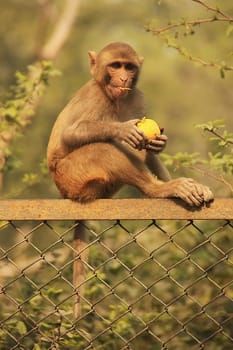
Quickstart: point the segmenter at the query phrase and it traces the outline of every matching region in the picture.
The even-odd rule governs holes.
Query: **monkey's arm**
[[[172,179],[168,170],[162,162],[158,156],[150,152],[147,152],[146,163],[148,167],[154,175],[156,175],[158,178],[159,179],[166,182]]]
[[[65,127],[62,133],[62,140],[67,147],[74,149],[86,144],[91,143],[98,142],[119,141],[123,141],[127,143],[131,146],[135,148],[140,147],[140,144],[143,143],[144,139],[143,133],[136,127],[136,123],[140,120],[134,119],[125,122],[105,121],[99,121],[95,120],[91,121],[85,120],[77,121],[69,126]]]

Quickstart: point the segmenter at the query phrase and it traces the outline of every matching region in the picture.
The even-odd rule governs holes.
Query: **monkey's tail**
[[[73,270],[73,275],[74,297],[74,305],[73,309],[74,319],[76,319],[81,316],[81,302],[84,285],[86,271],[85,273],[85,264],[88,258],[88,252],[89,252],[87,247],[88,243],[88,234],[86,226],[84,221],[76,222],[76,226],[74,232],[73,247],[74,251]]]

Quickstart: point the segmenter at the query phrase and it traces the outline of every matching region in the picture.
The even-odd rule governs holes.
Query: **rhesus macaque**
[[[143,95],[136,87],[137,82],[143,58],[138,56],[132,47],[124,43],[115,42],[105,47],[99,53],[89,52],[92,79],[78,91],[59,116],[53,128],[47,151],[49,169],[55,182],[63,197],[82,202],[86,202],[100,198],[109,198],[124,184],[133,185],[148,197],[166,198],[171,197],[179,197],[192,206],[199,206],[203,203],[211,201],[213,196],[209,188],[196,182],[189,178],[170,179],[170,175],[157,156],[165,147],[167,139],[166,135],[157,136],[155,140],[149,141],[136,125],[140,118],[145,115]],[[74,318],[81,315],[81,288],[85,279],[84,262],[87,258],[86,238],[85,225],[81,222],[77,225],[74,235],[74,262],[73,281],[75,289]]]
[[[125,43],[114,42],[103,48],[98,54],[92,51],[89,52],[91,74],[93,78],[78,91],[59,116],[53,128],[48,147],[48,165],[53,178],[63,197],[82,202],[92,201],[98,198],[109,198],[124,184],[133,185],[148,197],[166,198],[179,197],[192,206],[199,206],[213,199],[213,195],[209,188],[189,178],[179,178],[171,180],[168,172],[156,155],[164,149],[167,139],[166,135],[157,136],[155,140],[149,141],[136,125],[140,118],[145,115],[143,95],[136,87],[137,82],[143,58],[138,56],[132,47]]]

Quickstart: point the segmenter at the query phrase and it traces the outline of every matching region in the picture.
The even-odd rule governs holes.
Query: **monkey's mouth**
[[[130,90],[131,92],[132,88],[128,87],[119,86],[115,85],[111,85],[109,86],[111,91],[114,96],[115,97],[119,97],[123,96],[122,97],[127,95]]]
[[[121,91],[128,91],[133,90],[131,88],[127,87],[119,87]]]

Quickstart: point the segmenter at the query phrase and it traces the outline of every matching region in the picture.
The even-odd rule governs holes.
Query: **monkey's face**
[[[138,73],[139,68],[134,64],[128,61],[118,60],[112,62],[106,66],[105,83],[105,89],[107,94],[113,99],[123,98],[123,97],[127,96],[134,87],[137,81]]]
[[[99,54],[93,51],[88,52],[90,61],[91,73],[96,81],[102,88],[105,92],[107,96],[114,100],[126,97],[135,86],[138,78],[140,68],[143,62],[143,57],[139,57],[132,47],[131,48],[128,44],[116,42],[108,45],[101,50]]]

